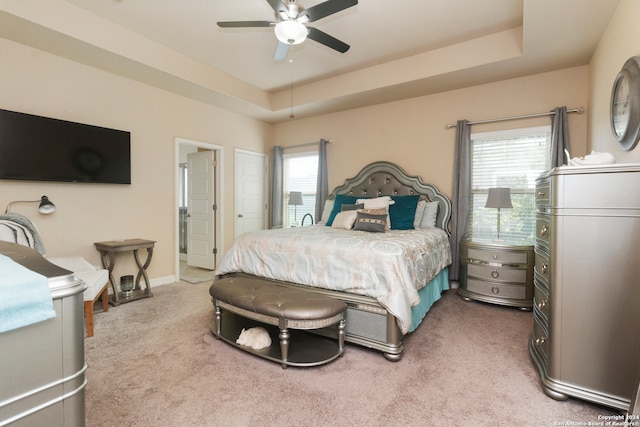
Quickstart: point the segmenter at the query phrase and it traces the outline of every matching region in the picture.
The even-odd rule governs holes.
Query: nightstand
[[[501,242],[466,240],[461,243],[460,254],[460,285],[457,292],[465,301],[473,300],[515,307],[528,311],[532,309],[534,292],[533,281],[533,268],[535,261],[534,249],[533,245],[512,244],[508,242]]]

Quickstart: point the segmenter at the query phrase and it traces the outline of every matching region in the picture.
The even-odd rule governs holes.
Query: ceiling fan
[[[305,25],[309,22],[313,22],[358,4],[358,0],[329,0],[306,9],[298,4],[296,0],[266,0],[275,12],[276,21],[235,21],[217,22],[218,26],[224,28],[259,27],[269,27],[273,26],[278,43],[275,55],[275,60],[281,60],[286,57],[289,46],[301,43],[307,38],[311,39],[339,52],[344,53],[351,47],[347,44],[318,29]]]

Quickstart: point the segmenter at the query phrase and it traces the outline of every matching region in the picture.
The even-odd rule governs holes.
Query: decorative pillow
[[[362,209],[364,208],[364,204],[343,204],[341,207],[341,212],[347,211],[351,210]]]
[[[426,200],[419,200],[417,204],[416,211],[414,218],[414,229],[418,229],[421,228],[421,223],[426,205]]]
[[[390,222],[387,208],[378,208],[376,209],[359,209],[357,210],[358,212],[367,214],[372,215],[381,215],[385,216],[386,219],[385,224],[385,231],[391,230],[390,229]]]
[[[325,201],[325,203],[324,208],[322,214],[320,223],[321,223],[325,224],[327,221],[332,211],[334,205],[334,201],[333,199],[329,199]]]
[[[369,214],[362,212],[357,212],[357,217],[353,229],[356,230],[371,232],[385,232],[385,228],[387,220],[388,215],[385,214],[381,215],[375,215]]]
[[[400,230],[405,230],[414,229],[414,223],[417,206],[420,196],[416,194],[417,195],[394,196],[390,196],[395,203],[389,206],[389,213],[391,225],[391,229]]]
[[[427,228],[436,226],[436,221],[439,207],[438,202],[435,201],[431,202],[426,202],[425,209],[422,218],[420,228]]]
[[[370,199],[364,198],[357,199],[355,203],[360,204],[364,204],[364,209],[388,208],[388,206],[393,204],[396,202],[389,196],[379,196],[381,197],[371,198]]]
[[[373,215],[387,215],[387,210],[384,208],[381,208],[377,209],[359,209],[356,211],[363,213]]]
[[[343,195],[337,194],[335,197],[332,210],[326,222],[324,223],[328,226],[331,226],[335,217],[341,210],[341,206],[344,204],[356,204],[357,197],[353,196]]]
[[[391,228],[391,224],[389,216],[388,217],[389,205],[396,203],[389,196],[382,196],[377,198],[367,199],[357,199],[356,204],[364,204],[364,209],[385,209],[387,213],[387,219],[386,230],[389,230]]]
[[[336,215],[332,223],[331,227],[337,229],[344,229],[348,230],[352,229],[356,220],[357,214],[357,210],[347,210],[341,212]]]

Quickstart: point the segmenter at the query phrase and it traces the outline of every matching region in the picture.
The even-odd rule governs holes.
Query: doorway
[[[176,193],[176,243],[175,247],[176,259],[175,277],[186,282],[198,283],[212,279],[224,238],[223,233],[223,175],[223,147],[208,143],[181,138],[175,138],[176,175],[175,179]]]

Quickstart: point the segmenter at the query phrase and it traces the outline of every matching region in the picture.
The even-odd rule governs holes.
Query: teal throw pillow
[[[407,195],[405,196],[390,196],[395,203],[389,206],[389,213],[392,230],[405,230],[414,229],[414,226],[416,210],[420,195]]]
[[[334,220],[336,215],[341,212],[343,204],[355,204],[358,197],[337,194],[335,197],[333,208],[326,223],[327,226],[331,226]]]

